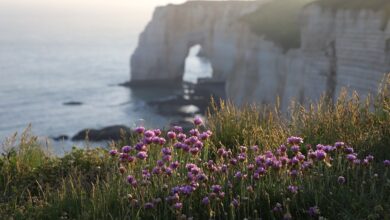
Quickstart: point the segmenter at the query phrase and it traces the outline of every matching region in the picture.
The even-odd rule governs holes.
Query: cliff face
[[[233,45],[229,43],[237,41],[242,28],[237,23],[240,17],[256,9],[260,2],[239,2],[231,1],[227,2],[199,1],[194,1],[179,5],[169,5],[165,7],[158,7],[155,11],[152,21],[148,25],[140,37],[139,44],[131,59],[132,81],[155,80],[181,80],[184,70],[184,65],[185,59],[191,47],[198,44],[202,45],[202,51],[210,60],[213,66],[213,78],[220,80],[225,80],[225,75],[230,72],[233,67],[233,63],[225,62],[227,60],[234,60],[236,50],[238,45]],[[233,35],[230,33],[238,33]]]
[[[292,49],[286,51],[270,39],[254,34],[247,25],[240,20],[242,16],[256,10],[268,1],[248,2],[203,2],[189,2],[182,5],[162,7],[157,9],[152,20],[140,37],[140,41],[131,61],[132,81],[154,80],[158,79],[173,80],[181,79],[184,71],[184,61],[190,47],[196,44],[201,44],[204,52],[212,63],[214,80],[226,82],[226,95],[238,104],[247,102],[268,103],[274,103],[278,95],[281,99],[282,108],[286,107],[292,98],[302,101],[309,99],[316,99],[325,92],[333,97],[337,96],[342,86],[357,90],[360,94],[375,93],[378,85],[384,74],[390,71],[390,25],[383,22],[382,13],[369,10],[334,10],[321,7],[315,4],[310,5],[301,10],[299,26],[301,35],[300,48]]]

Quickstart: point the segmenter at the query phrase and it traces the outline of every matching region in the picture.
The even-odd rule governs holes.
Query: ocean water
[[[147,126],[158,126],[167,125],[173,119],[158,114],[146,104],[147,101],[165,98],[176,92],[156,89],[139,94],[118,84],[128,81],[130,76],[129,59],[136,46],[139,34],[150,19],[155,6],[165,4],[170,1],[154,0],[145,1],[119,0],[106,1],[100,0],[66,0],[59,1],[39,0],[24,0],[18,1],[0,0],[0,142],[13,133],[22,131],[31,123],[34,135],[46,137],[65,135],[71,136],[85,128],[101,128],[106,126],[122,124],[133,127],[138,123],[143,123]],[[186,75],[189,81],[196,81],[196,74],[204,76],[211,74],[209,65],[194,55],[199,48],[194,47],[187,61],[186,71],[191,73]],[[82,102],[82,105],[69,106],[62,103],[72,101]]]

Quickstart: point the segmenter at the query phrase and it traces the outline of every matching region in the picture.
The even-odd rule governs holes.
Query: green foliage
[[[277,45],[282,47],[286,51],[291,49],[300,47],[300,27],[299,18],[302,8],[309,3],[315,0],[275,0],[260,6],[255,12],[254,12],[244,16],[242,20],[248,24],[253,32],[261,36],[265,36],[266,39],[276,43]]]
[[[247,23],[253,32],[260,36],[264,36],[268,40],[274,42],[286,51],[290,49],[298,48],[301,46],[300,25],[300,16],[303,8],[310,4],[317,4],[325,9],[327,8],[335,11],[338,10],[350,10],[358,12],[360,10],[372,10],[377,12],[380,11],[383,13],[383,18],[382,29],[385,28],[390,18],[390,1],[386,0],[274,0],[262,5],[255,11],[242,17],[242,20]]]

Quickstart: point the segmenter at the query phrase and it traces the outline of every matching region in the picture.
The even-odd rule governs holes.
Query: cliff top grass
[[[265,38],[276,43],[276,44],[280,46],[286,51],[291,49],[300,47],[300,32],[299,15],[304,7],[310,4],[316,4],[334,10],[361,10],[365,9],[384,12],[383,24],[383,28],[385,27],[390,17],[390,0],[275,0],[260,6],[255,12],[254,12],[244,16],[242,19],[249,24],[252,31],[260,36],[265,36]]]
[[[300,31],[299,16],[301,11],[303,7],[314,0],[275,0],[262,5],[254,12],[244,16],[242,20],[248,23],[252,31],[257,34],[261,36],[265,36],[266,39],[274,42],[281,47],[286,51],[293,48],[300,48]]]
[[[351,97],[345,92],[332,104],[324,98],[307,106],[292,103],[289,115],[282,114],[277,108],[251,105],[238,107],[230,103],[212,104],[205,127],[201,122],[193,121],[198,131],[192,130],[183,142],[183,134],[177,129],[165,135],[153,130],[136,129],[138,137],[123,135],[123,141],[111,144],[111,149],[75,149],[62,157],[48,155],[33,136],[24,133],[20,139],[14,137],[5,142],[5,152],[0,155],[0,216],[4,219],[186,219],[244,219],[390,219],[390,160],[390,137],[390,74],[384,81],[377,95],[361,100],[356,93]],[[189,143],[196,140],[190,151],[186,152],[184,142]],[[148,142],[145,138],[157,136],[157,141]],[[140,140],[146,140],[145,145],[136,144]],[[276,164],[283,161],[291,161],[281,166]],[[161,144],[161,137],[166,137],[166,142]]]

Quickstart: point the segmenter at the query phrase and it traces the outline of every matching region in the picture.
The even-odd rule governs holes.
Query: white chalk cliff
[[[273,41],[252,32],[248,25],[239,19],[244,15],[250,13],[270,0],[251,2],[236,2],[232,1],[220,2],[197,1],[189,2],[179,5],[171,5],[157,8],[152,19],[140,37],[139,44],[131,60],[131,81],[135,82],[153,80],[182,80],[185,59],[191,46],[198,44],[202,46],[203,52],[211,62],[213,70],[213,80],[226,82],[226,95],[238,104],[249,102],[266,103],[274,103],[278,95],[281,100],[282,107],[286,107],[292,98],[302,101],[309,99],[316,99],[326,92],[335,98],[343,87],[348,87],[357,91],[362,94],[375,93],[378,85],[384,74],[390,71],[390,23],[384,22],[382,13],[369,10],[331,10],[312,3],[300,11],[300,27],[301,43],[300,48],[292,49],[286,51]]]

